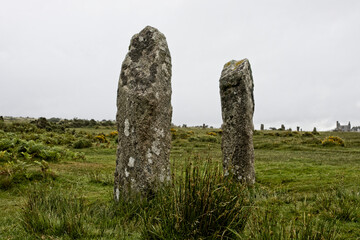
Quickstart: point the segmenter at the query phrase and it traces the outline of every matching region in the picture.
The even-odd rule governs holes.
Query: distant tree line
[[[16,130],[14,129],[21,131],[19,132],[36,131],[36,129],[42,130],[41,129],[48,131],[52,131],[61,133],[70,128],[80,128],[87,127],[96,128],[101,127],[116,128],[116,121],[107,120],[97,121],[93,119],[89,120],[85,119],[80,119],[76,118],[72,119],[66,119],[54,118],[46,119],[45,117],[41,117],[37,119],[29,121],[24,121],[24,118],[11,118],[10,121],[8,117],[8,122],[5,122],[3,117],[0,117],[0,129],[6,132]]]
[[[76,118],[70,119],[51,118],[47,120],[49,121],[48,122],[57,124],[63,126],[67,128],[72,128],[91,127],[102,126],[115,127],[116,125],[116,121],[106,120],[97,121],[93,119],[89,120],[85,119],[80,119]]]

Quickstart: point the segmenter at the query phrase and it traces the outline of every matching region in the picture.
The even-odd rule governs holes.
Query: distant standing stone
[[[171,136],[170,131],[172,114],[171,97],[172,92],[171,87],[171,58],[165,36],[155,28],[148,26],[139,33],[132,37],[128,53],[123,61],[118,85],[117,100],[117,113],[116,117],[118,130],[118,142],[114,189],[114,196],[117,201],[121,197],[127,198],[131,192],[139,193],[145,196],[153,194],[158,184],[170,180],[170,164],[169,160],[171,141]]]
[[[253,140],[253,115],[254,111],[253,82],[251,67],[247,58],[240,61],[233,60],[225,64],[221,74],[220,83],[220,90],[223,122],[222,129],[223,129],[222,144],[223,162],[224,174],[228,175],[230,170],[238,181],[243,182],[250,185],[255,183],[254,155]]]
[[[260,129],[260,130],[264,130],[264,124],[261,124]]]

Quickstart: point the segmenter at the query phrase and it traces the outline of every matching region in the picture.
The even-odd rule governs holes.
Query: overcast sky
[[[314,126],[321,130],[334,128],[336,119],[345,125],[349,120],[354,125],[360,125],[360,1],[354,0],[333,1],[329,0],[237,1],[225,0],[219,1],[203,0],[159,0],[155,1],[139,0],[124,1],[116,0],[0,0],[0,115],[6,116],[79,118],[94,119],[115,119],[116,109],[116,94],[121,65],[127,52],[131,37],[148,25],[158,28],[166,36],[172,59],[173,70],[172,85],[173,124],[200,125],[204,123],[215,126],[221,126],[221,108],[219,92],[219,78],[224,64],[230,60],[248,58],[252,66],[255,90],[255,112],[254,119],[255,129],[262,123],[267,127],[279,127],[282,123],[294,129],[298,126],[311,131]]]

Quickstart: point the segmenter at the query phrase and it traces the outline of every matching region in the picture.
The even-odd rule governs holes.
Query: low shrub
[[[100,143],[108,143],[108,139],[107,141],[105,134],[98,134],[100,135],[95,136],[95,140],[96,140]]]
[[[188,139],[190,136],[188,132],[183,130],[180,130],[176,132],[176,138],[179,139]]]
[[[0,167],[0,189],[6,190],[12,187],[17,184],[24,183],[35,180],[40,180],[55,179],[55,174],[50,170],[47,162],[43,160],[40,162],[36,161],[32,162],[26,162],[19,160],[14,161],[10,161],[1,166]],[[36,169],[33,168],[35,165]]]
[[[11,160],[12,158],[12,154],[8,152],[6,150],[4,151],[0,151],[0,162],[7,162]]]
[[[36,142],[33,140],[28,141],[18,138],[15,134],[9,133],[4,135],[2,139],[0,139],[0,162],[4,162],[11,161],[18,159],[26,161],[43,160],[51,162],[59,161],[62,159],[71,159],[75,160],[78,156],[70,151],[58,146],[52,147],[46,145],[40,142]],[[81,146],[91,146],[91,142],[86,139],[82,139]]]
[[[322,141],[319,139],[315,137],[311,138],[307,138],[302,141],[303,144],[313,144],[317,145],[322,144]]]
[[[79,139],[75,141],[74,141],[72,145],[73,148],[77,149],[88,148],[92,146],[92,144],[90,140],[84,139]]]
[[[344,147],[345,145],[345,141],[339,137],[335,136],[328,136],[330,137],[326,137],[322,142],[322,145],[325,146],[340,146]]]
[[[216,136],[218,135],[214,132],[207,132],[207,135],[212,136]]]
[[[219,141],[218,140],[216,137],[212,136],[202,136],[198,137],[198,140],[201,142],[211,142],[215,143]]]
[[[300,136],[307,137],[314,137],[314,134],[310,132],[305,132]]]
[[[293,131],[287,131],[283,130],[285,131],[277,132],[276,131],[275,136],[284,137],[291,137],[295,135],[291,132]]]
[[[117,137],[118,135],[118,131],[113,131],[109,133],[108,136],[111,137]]]

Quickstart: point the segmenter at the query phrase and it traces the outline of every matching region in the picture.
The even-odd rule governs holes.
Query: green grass
[[[55,178],[29,178],[25,182],[15,183],[9,188],[0,190],[0,239],[181,239],[182,235],[189,239],[229,239],[360,239],[360,133],[343,133],[321,132],[317,135],[283,131],[256,131],[254,135],[256,183],[252,189],[235,188],[221,178],[221,132],[217,129],[185,128],[175,128],[170,159],[174,177],[172,186],[168,186],[156,196],[156,201],[144,201],[139,198],[131,203],[124,202],[114,203],[112,197],[116,147],[115,142],[108,136],[109,143],[98,143],[94,140],[92,147],[74,150],[72,142],[77,140],[76,135],[60,147],[75,153],[84,153],[85,158],[64,158],[54,162],[47,162]],[[328,136],[337,136],[345,140],[345,146],[324,146],[320,143]],[[54,146],[51,136],[58,138],[66,135],[57,134],[39,133],[42,143],[46,145],[45,138],[49,142],[48,147]],[[74,132],[86,131],[93,136],[101,133],[108,134],[115,129],[88,129],[80,128]],[[231,221],[214,221],[220,216],[218,212],[225,212],[239,225],[232,225]],[[26,172],[28,176],[41,173],[40,168],[32,165]],[[219,192],[217,198],[210,198],[208,194],[226,187],[228,191]],[[237,218],[231,213],[230,209],[237,209]],[[208,211],[196,207],[203,206],[205,200]],[[231,202],[230,196],[237,197],[238,202]],[[186,179],[192,179],[192,184],[187,184]],[[5,161],[0,162],[0,167],[4,167]],[[197,194],[193,195],[188,193],[196,190]],[[23,139],[20,133],[15,137]],[[192,167],[184,163],[193,163]],[[0,139],[7,135],[2,133]],[[83,139],[85,134],[80,134]]]

